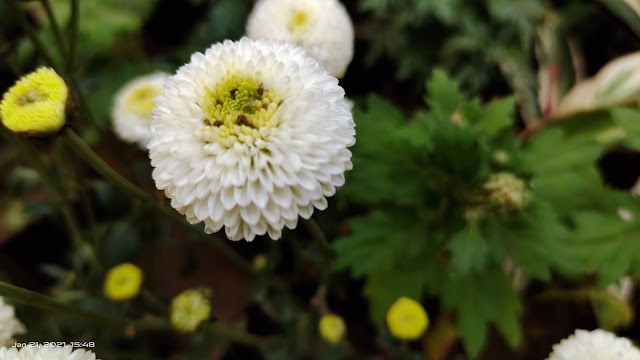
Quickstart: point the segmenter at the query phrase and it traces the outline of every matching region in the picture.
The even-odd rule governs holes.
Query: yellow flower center
[[[207,89],[205,97],[198,103],[206,114],[203,122],[206,126],[196,131],[195,136],[208,143],[217,143],[226,148],[230,148],[237,142],[245,144],[253,144],[259,139],[265,139],[269,134],[271,129],[277,125],[273,120],[274,115],[283,101],[273,90],[265,88],[264,84],[251,76],[232,75],[222,80],[215,88]]]
[[[35,89],[30,89],[25,93],[21,95],[16,98],[16,105],[23,107],[37,103],[46,101],[49,97],[49,95],[34,88]]]
[[[309,16],[307,12],[300,10],[295,10],[289,20],[289,29],[293,32],[301,32],[306,28],[309,23]]]
[[[151,113],[154,106],[152,100],[163,92],[157,86],[147,85],[143,85],[136,88],[127,98],[125,103],[125,107],[127,111],[132,112],[138,114],[142,116],[149,116]]]

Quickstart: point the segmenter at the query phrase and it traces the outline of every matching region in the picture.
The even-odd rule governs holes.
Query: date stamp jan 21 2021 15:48
[[[65,347],[69,346],[75,348],[91,348],[95,347],[95,342],[87,342],[75,341],[73,342],[55,341],[35,342],[15,342],[13,346],[17,348],[28,347]]]

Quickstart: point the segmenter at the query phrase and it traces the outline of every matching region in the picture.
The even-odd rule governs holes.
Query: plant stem
[[[49,192],[56,202],[60,204],[63,219],[73,242],[76,246],[83,243],[83,238],[77,221],[65,195],[66,192],[61,183],[57,181],[40,157],[40,154],[27,142],[7,130],[2,126],[0,126],[0,134],[14,147],[18,149],[19,153],[39,174],[42,180]]]
[[[54,36],[58,45],[60,53],[62,54],[62,58],[65,59],[66,49],[60,28],[58,23],[53,12],[50,2],[50,0],[40,0],[46,11],[53,30]]]
[[[54,311],[63,314],[79,316],[95,322],[99,324],[114,326],[126,326],[134,323],[133,321],[104,314],[79,307],[75,305],[64,303],[45,295],[0,281],[0,295],[21,303],[45,310]]]
[[[10,7],[14,13],[20,24],[27,34],[33,43],[36,48],[40,53],[46,63],[50,66],[57,68],[54,60],[44,44],[38,36],[35,30],[28,21],[23,13],[17,0],[7,0]]]
[[[174,221],[200,236],[204,235],[201,231],[191,225],[180,215],[174,210],[157,201],[152,195],[142,190],[128,180],[123,177],[114,170],[103,160],[70,128],[66,128],[63,133],[71,148],[91,166],[95,170],[107,179],[111,180],[114,184],[134,197],[143,201],[143,203],[148,204],[161,213],[168,216]],[[257,272],[253,268],[247,261],[232,250],[218,241],[209,241],[208,243],[215,248],[235,264],[250,274]]]
[[[77,43],[79,24],[79,0],[71,0],[71,8],[70,27],[70,31],[69,48],[66,59],[66,72],[71,72],[73,69],[75,61]]]
[[[265,350],[274,339],[275,338],[257,336],[224,324],[218,321],[205,327],[205,331],[207,331],[211,334],[231,341],[237,343]]]
[[[327,240],[321,228],[317,222],[312,218],[307,219],[302,219],[303,224],[312,237],[312,238],[321,249],[327,253],[331,254],[332,249]]]

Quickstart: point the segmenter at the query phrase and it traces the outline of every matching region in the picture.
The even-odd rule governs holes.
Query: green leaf
[[[434,70],[431,78],[426,85],[428,93],[428,97],[426,101],[433,113],[441,119],[450,119],[453,114],[457,111],[464,100],[463,96],[459,90],[457,83],[449,78],[443,70]]]
[[[449,242],[448,247],[451,251],[452,259],[451,257],[450,268],[454,274],[461,275],[465,275],[472,271],[482,269],[486,263],[489,250],[487,242],[481,233],[476,223],[472,222],[467,225],[464,229],[455,234]]]
[[[456,309],[457,315],[457,324],[466,349],[471,357],[476,357],[484,346],[488,324],[494,324],[510,345],[515,347],[521,340],[522,335],[518,319],[521,312],[521,305],[516,295],[512,292],[510,282],[499,267],[487,271],[471,273],[464,276],[454,276],[443,280],[442,299],[444,307]]]
[[[616,124],[622,128],[626,133],[627,137],[626,138],[628,144],[636,148],[640,148],[640,110],[636,108],[614,108],[610,110],[612,118]]]
[[[640,214],[640,206],[630,207],[628,203],[625,209],[633,216],[630,221],[623,220],[615,210],[609,212],[587,211],[579,213],[574,217],[575,229],[572,235],[572,240],[576,253],[580,256],[582,261],[589,270],[598,272],[598,285],[606,286],[626,274],[640,274],[640,222],[638,218]]]
[[[475,124],[475,128],[491,136],[498,132],[508,128],[513,124],[514,118],[513,118],[515,107],[515,101],[514,97],[508,97],[503,99],[493,101],[486,105],[481,119]]]

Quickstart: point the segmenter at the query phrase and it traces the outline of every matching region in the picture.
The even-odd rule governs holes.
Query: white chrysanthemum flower
[[[224,226],[227,236],[234,241],[244,238],[248,241],[266,233],[273,239],[280,238],[283,227],[296,228],[298,216],[309,219],[315,208],[322,210],[328,206],[326,198],[334,194],[337,186],[344,185],[344,172],[352,168],[350,152],[347,148],[355,143],[355,124],[337,79],[331,76],[302,48],[287,42],[243,39],[237,42],[228,41],[214,45],[204,53],[195,53],[191,61],[166,81],[163,94],[156,98],[151,125],[154,137],[149,146],[155,184],[171,199],[171,205],[186,217],[190,223],[204,222],[206,233],[218,231]]]
[[[0,296],[0,346],[13,345],[15,341],[14,338],[15,335],[22,334],[26,333],[26,329],[24,325],[17,319],[15,315],[15,311],[14,307],[10,305],[5,303],[3,298]]]
[[[96,356],[93,352],[82,349],[74,349],[70,346],[62,347],[53,347],[27,346],[25,347],[17,348],[13,347],[9,348],[3,347],[0,348],[0,360],[97,360]]]
[[[255,39],[262,38],[273,39],[293,42],[305,48],[329,73],[338,78],[342,77],[353,57],[354,39],[354,34],[352,22],[344,6],[338,0],[259,0],[254,7],[248,19],[246,32],[248,37]]]
[[[628,339],[619,337],[609,332],[598,329],[592,331],[580,330],[576,330],[574,334],[563,340],[559,343],[553,346],[553,351],[546,360],[640,360],[640,350],[634,347]]]
[[[141,148],[145,150],[152,137],[149,125],[151,117],[151,112],[154,106],[152,99],[162,93],[164,82],[169,76],[169,74],[159,72],[148,75],[134,78],[122,87],[115,96],[112,112],[113,127],[114,131],[119,138],[130,143],[138,143]]]

